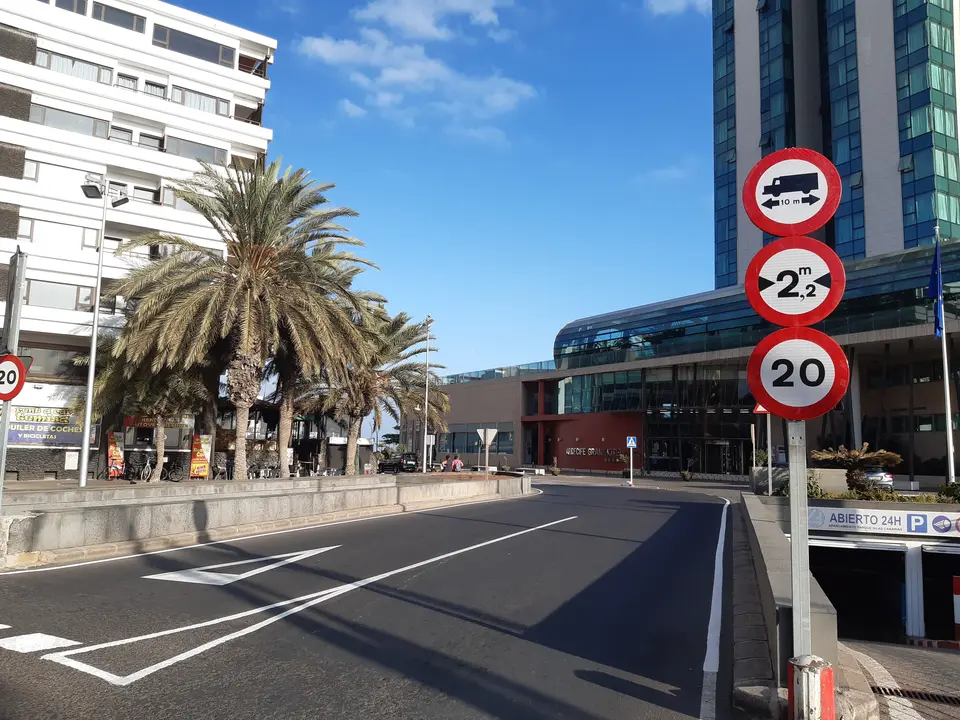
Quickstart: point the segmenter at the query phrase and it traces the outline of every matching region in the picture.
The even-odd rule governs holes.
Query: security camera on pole
[[[793,647],[789,670],[790,714],[792,718],[834,717],[833,672],[829,664],[812,654],[805,421],[829,413],[843,398],[849,383],[849,369],[844,352],[832,338],[807,326],[821,321],[836,309],[843,295],[846,281],[843,263],[830,247],[804,235],[820,229],[833,217],[840,202],[842,190],[838,169],[825,157],[809,149],[792,148],[769,154],[750,171],[743,189],[743,205],[752,222],[762,231],[783,237],[764,247],[751,261],[745,277],[746,296],[754,310],[765,320],[784,327],[763,339],[753,351],[748,364],[748,382],[754,397],[767,411],[788,420]]]

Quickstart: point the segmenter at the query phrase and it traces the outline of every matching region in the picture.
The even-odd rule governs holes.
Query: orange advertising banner
[[[124,471],[123,434],[117,432],[108,432],[108,472],[110,478],[123,477]]]

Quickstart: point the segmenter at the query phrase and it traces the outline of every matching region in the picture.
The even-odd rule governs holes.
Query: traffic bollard
[[[835,720],[835,699],[833,669],[828,661],[813,655],[805,655],[790,659],[788,669],[788,703],[790,720]]]

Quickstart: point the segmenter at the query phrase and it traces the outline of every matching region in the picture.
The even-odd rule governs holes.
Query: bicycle
[[[96,478],[98,480],[106,480],[110,481],[122,479],[125,479],[125,473],[122,465],[113,464],[98,472]]]

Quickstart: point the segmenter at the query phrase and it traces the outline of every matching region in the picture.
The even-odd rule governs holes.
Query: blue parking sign
[[[636,436],[628,436],[626,445],[627,449],[637,449],[637,440]]]

